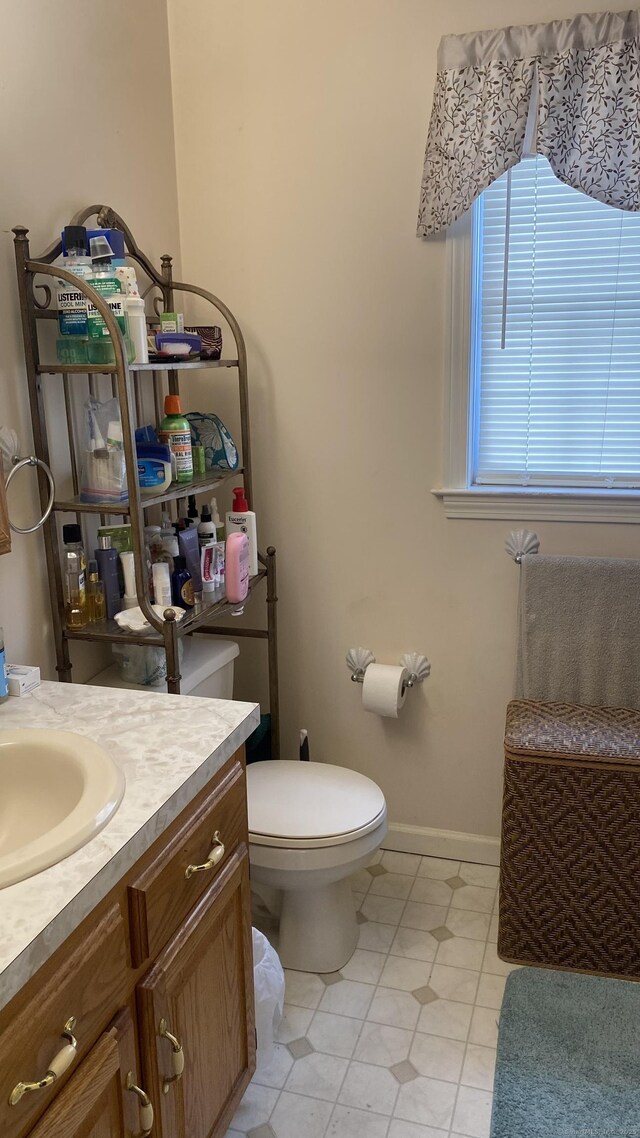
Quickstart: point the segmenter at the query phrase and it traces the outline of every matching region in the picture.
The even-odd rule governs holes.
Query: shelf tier
[[[129,364],[129,371],[134,373],[160,371],[175,371],[218,368],[238,368],[238,359],[219,359],[217,360],[201,360],[178,362],[159,361],[142,364]],[[38,364],[35,369],[38,374],[57,375],[65,373],[74,374],[117,374],[117,368],[113,365],[91,364]]]
[[[163,635],[149,626],[148,631],[132,633],[120,629],[113,619],[100,624],[88,626],[83,629],[64,629],[64,636],[69,640],[81,640],[93,642],[147,645],[149,646],[164,647]],[[176,623],[177,634],[182,637],[210,623],[212,619],[228,615],[240,607],[238,603],[231,603],[225,599],[203,608],[198,614],[192,613],[184,617],[182,621]],[[256,585],[266,577],[267,573],[266,569],[261,569],[258,574],[250,579],[249,593],[243,605],[247,603]]]
[[[141,499],[143,509],[162,504],[169,501],[185,498],[192,494],[197,495],[216,488],[228,480],[242,476],[244,472],[242,466],[233,471],[211,471],[195,475],[191,481],[181,483],[173,482],[164,493],[143,495]],[[53,509],[62,512],[69,512],[103,514],[114,516],[128,516],[130,512],[129,500],[122,502],[85,503],[77,496],[70,499],[54,501]]]

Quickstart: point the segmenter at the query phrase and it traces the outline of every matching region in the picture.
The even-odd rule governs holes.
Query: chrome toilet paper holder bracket
[[[399,662],[400,666],[407,669],[408,675],[403,684],[403,693],[406,688],[411,688],[423,682],[431,673],[431,664],[425,655],[417,653],[404,653]],[[364,683],[365,673],[369,665],[376,662],[376,658],[369,649],[359,647],[349,649],[345,659],[351,674],[351,681],[357,683]]]

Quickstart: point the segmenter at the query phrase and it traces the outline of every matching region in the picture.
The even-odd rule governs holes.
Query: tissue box
[[[9,694],[13,696],[21,696],[26,694],[35,688],[40,685],[40,669],[37,667],[14,665],[6,665],[6,672]]]
[[[640,711],[626,708],[597,707],[517,700],[509,703],[506,722],[498,945],[498,954],[508,961],[640,980]]]

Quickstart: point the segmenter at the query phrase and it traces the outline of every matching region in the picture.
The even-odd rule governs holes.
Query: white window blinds
[[[480,484],[640,487],[640,216],[604,205],[557,181],[544,157],[524,159],[509,175],[504,175],[484,191],[474,208],[474,292],[472,310],[472,361],[474,482]]]

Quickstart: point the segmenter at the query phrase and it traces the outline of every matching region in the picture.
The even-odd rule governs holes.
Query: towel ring
[[[26,466],[39,467],[45,472],[49,485],[49,500],[41,519],[34,525],[30,527],[18,527],[9,520],[10,529],[14,532],[20,534],[27,534],[35,532],[42,527],[48,518],[53,508],[55,496],[55,482],[49,466],[43,461],[35,456],[21,457],[14,455],[12,459],[12,467],[6,479],[5,487],[8,488],[13,477],[19,469]]]

